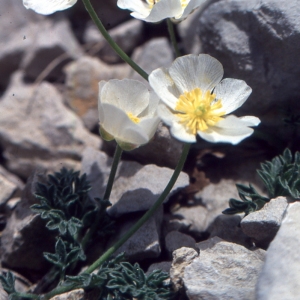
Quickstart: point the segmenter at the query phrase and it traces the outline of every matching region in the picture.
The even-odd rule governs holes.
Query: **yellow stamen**
[[[209,92],[210,91],[203,92],[198,88],[197,88],[189,92],[186,92],[180,96],[178,100],[176,105],[175,110],[180,112],[176,114],[180,119],[180,123],[184,125],[188,132],[195,135],[199,131],[203,131],[207,130],[209,126],[212,126],[219,122],[226,113],[219,110],[222,106],[221,100],[216,100],[216,95]]]
[[[135,116],[130,112],[126,114],[128,115],[128,116],[135,124],[136,122],[136,124],[140,122],[140,118],[139,118]]]
[[[146,0],[146,1],[148,4],[150,9],[152,9],[154,5],[160,1],[161,0]],[[191,0],[181,0],[181,5],[184,10],[188,4],[188,2]]]

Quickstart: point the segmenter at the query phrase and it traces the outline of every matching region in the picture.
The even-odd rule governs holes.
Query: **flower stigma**
[[[226,113],[219,110],[223,107],[222,106],[221,100],[216,100],[216,95],[209,92],[211,91],[202,92],[201,88],[197,88],[189,92],[184,92],[179,98],[176,105],[175,110],[180,112],[176,114],[180,119],[180,123],[184,125],[188,132],[195,135],[199,131],[203,131],[207,130],[209,126],[213,126],[224,118],[221,117]]]
[[[135,123],[136,124],[140,122],[140,118],[139,118],[135,116],[130,112],[128,113],[127,114],[131,121]]]
[[[152,9],[154,5],[160,1],[161,0],[146,0],[146,1],[148,4],[150,9]],[[185,9],[188,4],[189,0],[180,0],[182,8]]]

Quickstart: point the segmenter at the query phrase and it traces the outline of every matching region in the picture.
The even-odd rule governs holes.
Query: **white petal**
[[[253,133],[253,129],[248,127],[246,122],[232,115],[230,115],[223,120],[217,123],[217,125],[209,127],[209,129],[205,131],[198,131],[199,136],[207,141],[216,143],[217,142],[222,142],[234,144],[238,143]]]
[[[47,15],[54,13],[54,12],[64,10],[69,8],[74,5],[77,1],[78,0],[23,0],[23,4],[27,9],[31,9],[40,14]]]
[[[99,92],[98,97],[98,106],[99,104],[100,103],[102,102],[101,98],[102,99],[101,95],[103,87],[104,87],[107,82],[103,80],[104,81],[100,81],[98,84],[98,88]]]
[[[160,104],[158,107],[157,111],[159,116],[166,125],[171,126],[172,126],[173,123],[175,123],[179,122],[180,119],[174,114],[175,112],[170,109],[165,105],[164,104]]]
[[[132,126],[130,127],[124,128],[124,129],[120,138],[117,137],[116,140],[133,144],[138,146],[143,145],[149,142],[149,138],[139,127],[132,124]]]
[[[188,55],[177,58],[173,63],[169,69],[169,73],[175,84],[181,93],[191,91],[196,88],[199,88],[203,91],[211,90],[219,83],[223,76],[224,71],[221,63],[217,60],[209,55],[205,54],[200,54],[199,56],[193,55]]]
[[[244,122],[246,126],[255,126],[259,125],[261,121],[260,120],[260,119],[254,116],[242,116],[244,117],[240,117],[239,119]]]
[[[142,130],[145,134],[147,134],[149,140],[153,137],[157,129],[159,123],[160,121],[160,119],[157,115],[156,117],[150,118],[145,118],[141,120],[138,124],[138,125]]]
[[[138,116],[140,114],[148,107],[149,101],[149,92],[146,86],[140,82],[136,80],[125,79],[123,80],[111,80],[106,84],[102,87],[101,94],[101,103],[108,103],[113,105],[128,113],[132,113],[134,116]]]
[[[121,140],[121,141],[134,144],[139,145],[147,143],[149,139],[146,133],[144,133],[140,127],[136,124],[132,122],[124,111],[110,104],[106,103],[102,103],[101,106],[102,115],[100,117],[100,125],[110,134],[116,139]]]
[[[147,117],[152,117],[157,116],[157,108],[160,101],[160,100],[157,95],[154,91],[150,91],[149,98],[149,104],[147,108],[139,116],[140,118]]]
[[[118,0],[117,5],[119,8],[123,9],[127,9],[132,11],[135,12],[141,16],[141,18],[145,18],[150,14],[151,10],[148,5],[144,2],[140,0]]]
[[[215,94],[217,99],[221,99],[222,103],[222,108],[219,110],[225,111],[226,114],[228,114],[240,107],[247,99],[253,90],[247,85],[245,81],[236,79],[226,78],[228,79],[223,79],[216,87],[214,91]]]
[[[166,125],[170,126],[170,133],[177,139],[184,142],[196,142],[196,138],[195,135],[194,135],[187,133],[186,129],[179,123],[180,119],[174,113],[174,112],[165,105],[161,103],[158,107],[158,114],[163,121]]]
[[[183,11],[182,5],[180,0],[161,0],[155,4],[152,9],[149,15],[145,18],[143,20],[147,22],[158,22],[164,19],[174,17],[178,15],[182,15]],[[136,17],[136,14],[132,14],[133,17]]]
[[[202,4],[206,2],[206,0],[190,0],[190,1],[184,11],[181,17],[180,18],[180,19],[184,19],[190,14],[197,8],[202,5]]]
[[[174,83],[172,79],[169,75],[167,69],[163,68],[159,68],[151,72],[148,79],[149,79],[150,86],[152,87],[155,92],[164,103],[173,109],[175,109],[176,104],[181,93],[179,92]]]
[[[184,127],[179,123],[173,123],[170,129],[170,133],[177,139],[183,142],[192,143],[196,142],[196,136],[192,134],[190,134],[186,131],[185,127]]]

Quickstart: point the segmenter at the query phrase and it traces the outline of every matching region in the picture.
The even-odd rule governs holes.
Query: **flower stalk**
[[[117,144],[114,155],[112,166],[110,172],[108,181],[105,192],[103,198],[105,200],[109,200],[112,188],[117,170],[118,165],[120,161],[123,151],[119,145]],[[84,237],[81,244],[83,249],[85,249],[90,239],[93,235],[94,233],[97,229],[99,223],[99,219],[98,222],[96,221]]]
[[[188,155],[191,144],[187,143],[184,146],[181,156],[173,173],[173,174],[164,190],[160,196],[150,209],[146,212],[136,224],[131,227],[127,233],[110,248],[97,260],[88,268],[82,273],[91,274],[95,269],[99,268],[110,256],[120,247],[149,219],[162,204],[165,199],[172,189],[179,175],[183,168],[185,162]],[[75,285],[69,285],[67,286],[59,286],[48,293],[40,297],[40,300],[48,300],[56,295],[64,293],[69,291],[75,288]]]
[[[98,17],[93,7],[90,2],[90,0],[82,0],[87,11],[100,32],[115,52],[127,63],[139,74],[146,80],[148,80],[148,74],[138,65],[125,53],[111,37],[105,28],[103,24],[99,18]]]
[[[129,229],[127,233],[110,248],[97,260],[88,268],[83,273],[92,273],[96,269],[102,265],[109,257],[129,239],[144,223],[150,219],[150,218],[161,205],[172,189],[183,167],[187,157],[191,144],[185,143],[181,156],[171,178],[168,183],[164,190],[160,196],[149,210],[140,218],[138,222]]]
[[[167,21],[167,25],[170,38],[171,42],[175,52],[176,57],[182,56],[181,55],[178,45],[177,40],[175,35],[174,26],[173,22],[168,17]]]

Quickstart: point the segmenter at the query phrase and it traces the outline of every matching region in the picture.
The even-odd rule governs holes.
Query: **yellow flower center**
[[[128,116],[135,124],[136,122],[136,124],[140,122],[140,118],[139,118],[135,116],[130,112],[126,114],[128,115]]]
[[[220,110],[222,106],[221,100],[215,100],[216,95],[209,92],[210,91],[203,92],[198,88],[197,88],[189,92],[186,92],[180,96],[178,100],[176,105],[175,110],[180,112],[176,114],[180,119],[180,123],[183,124],[187,131],[187,132],[195,135],[199,131],[203,131],[207,130],[209,126],[213,126],[224,118],[221,117],[226,114]]]
[[[152,9],[154,5],[160,1],[161,0],[146,0],[146,1],[151,9]],[[190,0],[181,0],[181,5],[184,10],[188,4]]]

